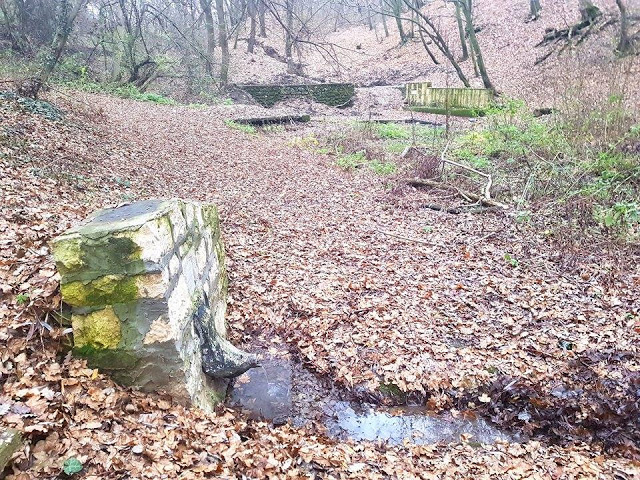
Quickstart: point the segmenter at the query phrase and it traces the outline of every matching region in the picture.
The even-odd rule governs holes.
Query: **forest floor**
[[[154,105],[108,97],[73,95],[86,103],[70,105],[63,95],[54,99],[68,111],[64,121],[49,120],[2,103],[0,248],[1,324],[0,423],[20,429],[28,440],[8,479],[50,478],[60,474],[63,461],[74,456],[83,463],[83,478],[235,478],[554,478],[638,478],[638,391],[640,387],[638,261],[615,247],[568,252],[506,213],[452,215],[423,208],[433,195],[428,191],[397,187],[396,180],[359,169],[349,173],[335,166],[335,159],[293,140],[323,126],[313,123],[300,131],[269,131],[252,134],[230,128],[223,122],[230,109]],[[524,436],[520,443],[477,444],[466,439],[452,444],[395,446],[330,439],[319,424],[300,428],[252,421],[230,408],[211,415],[177,406],[162,396],[141,394],[115,385],[105,376],[59,351],[68,341],[68,332],[43,313],[58,305],[57,279],[46,242],[99,207],[153,197],[180,197],[216,203],[220,208],[230,281],[228,318],[234,341],[248,349],[287,349],[309,369],[358,399],[384,403],[424,403],[433,411],[469,411]]]

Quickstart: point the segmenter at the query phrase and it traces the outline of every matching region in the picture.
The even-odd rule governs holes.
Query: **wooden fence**
[[[493,100],[494,96],[492,90],[471,88],[432,88],[430,82],[417,82],[406,84],[406,100],[409,106],[445,108],[482,109],[487,108]]]

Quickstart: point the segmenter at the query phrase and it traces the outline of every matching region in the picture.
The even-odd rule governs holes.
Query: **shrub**
[[[507,100],[502,106],[493,108],[483,122],[454,138],[448,154],[458,161],[491,174],[495,185],[507,185],[518,204],[531,219],[544,210],[545,222],[556,221],[572,224],[584,235],[586,228],[598,227],[600,231],[629,238],[636,236],[639,217],[637,199],[640,193],[640,158],[635,150],[639,131],[623,107],[623,102],[617,97],[612,97],[588,110],[580,103],[582,118],[575,112],[567,111],[545,117],[536,118],[527,110],[522,102]],[[538,202],[540,209],[525,207],[530,202]]]

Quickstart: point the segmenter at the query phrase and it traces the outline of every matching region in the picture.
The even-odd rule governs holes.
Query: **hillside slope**
[[[610,25],[590,35],[579,45],[564,49],[561,54],[554,53],[537,66],[536,61],[548,53],[550,47],[536,47],[547,29],[564,28],[577,22],[579,18],[578,1],[544,0],[542,15],[537,21],[528,21],[529,5],[527,0],[479,0],[475,3],[476,25],[479,29],[478,37],[489,75],[498,91],[510,96],[524,99],[537,106],[553,106],[574,97],[576,93],[596,99],[608,98],[612,94],[624,93],[632,107],[638,108],[640,90],[640,55],[619,59],[614,53],[618,33],[617,12],[614,0],[599,0],[595,2],[604,13],[602,24],[611,19]],[[395,23],[389,18],[387,22],[390,36],[385,38],[382,23],[377,23],[373,31],[364,25],[357,25],[328,34],[321,47],[306,46],[303,60],[306,72],[311,78],[329,81],[352,81],[362,85],[385,85],[417,80],[432,81],[436,86],[461,85],[451,66],[439,55],[440,64],[436,65],[430,60],[418,37],[400,47]],[[270,83],[286,78],[284,64],[268,57],[259,48],[254,55],[245,54],[240,46],[233,54],[231,71],[234,82]],[[461,52],[453,7],[440,0],[424,8],[442,29],[445,37],[454,51]],[[480,78],[474,78],[471,59],[462,64],[463,69],[474,85],[481,86]],[[282,49],[279,39],[274,36],[264,41],[276,49]],[[640,13],[640,5],[630,4],[633,13]],[[309,81],[301,76],[298,81]]]

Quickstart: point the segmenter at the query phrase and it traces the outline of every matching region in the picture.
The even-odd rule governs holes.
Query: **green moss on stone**
[[[214,234],[219,228],[219,214],[217,209],[215,205],[209,205],[202,205],[202,214],[205,225],[211,229]]]
[[[222,403],[226,400],[226,389],[219,389],[211,388],[207,390],[209,400],[212,406],[218,405]]]
[[[63,284],[61,286],[61,292],[64,301],[72,306],[83,307],[109,305],[131,302],[138,298],[138,289],[135,277],[130,277],[119,275],[107,275],[90,282],[83,282],[79,281]]]
[[[164,215],[158,219],[158,225],[161,227],[165,227],[168,231],[173,242],[175,242],[174,232],[173,227],[170,220],[169,214],[165,214],[167,215]]]
[[[61,273],[64,274],[68,272],[77,271],[85,265],[81,255],[83,255],[79,238],[73,238],[71,239],[62,240],[53,244],[53,255],[57,266]]]
[[[106,274],[123,274],[134,275],[145,271],[144,263],[141,259],[141,248],[130,238],[131,232],[127,232],[114,236],[93,238],[84,236],[60,239],[53,244],[53,254],[62,277],[62,284],[76,281],[87,281]]]
[[[138,358],[130,352],[118,349],[104,349],[96,348],[90,345],[85,345],[81,347],[74,347],[73,354],[79,357],[85,358],[90,368],[97,368],[110,371],[129,370],[133,368],[138,363]],[[134,381],[126,382],[121,383],[131,384]]]
[[[114,349],[119,345],[121,338],[121,323],[111,306],[107,308],[84,315],[72,315],[72,322],[74,333],[74,344],[76,348],[88,347],[90,349]]]

